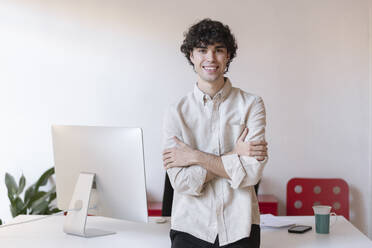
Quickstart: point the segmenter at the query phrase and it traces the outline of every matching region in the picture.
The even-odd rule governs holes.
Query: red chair
[[[343,179],[335,178],[291,178],[287,184],[287,215],[291,216],[294,215],[314,215],[312,206],[317,205],[328,205],[332,206],[332,212],[334,212],[338,215],[342,215],[347,219],[349,219],[349,191],[348,184]]]

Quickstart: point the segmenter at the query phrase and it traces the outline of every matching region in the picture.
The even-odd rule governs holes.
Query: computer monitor
[[[140,222],[148,222],[147,208],[144,159],[142,129],[138,128],[112,127],[79,126],[52,125],[52,135],[56,180],[57,204],[61,210],[74,210],[68,212],[64,226],[64,231],[69,234],[87,237],[99,236],[112,234],[115,232],[85,228],[88,208],[93,205],[95,215]]]

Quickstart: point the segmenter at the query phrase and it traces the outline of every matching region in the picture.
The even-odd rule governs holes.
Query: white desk
[[[312,226],[313,229],[303,234],[298,234],[288,233],[287,228],[274,229],[262,228],[261,231],[261,247],[265,248],[274,247],[280,247],[293,248],[297,247],[312,248],[320,248],[324,247],[331,248],[372,248],[372,241],[355,227],[347,220],[342,216],[337,216],[337,222],[330,228],[330,234],[317,234],[315,231],[315,216],[283,216],[279,218],[284,218],[292,220],[298,225],[307,225]],[[334,217],[331,217],[331,222],[334,221]]]
[[[110,248],[121,247],[119,248],[134,247],[143,248],[170,247],[169,230],[170,226],[169,222],[164,224],[148,223],[138,223],[101,217],[87,217],[87,227],[92,228],[97,228],[107,230],[116,231],[117,233],[113,235],[91,238],[84,238],[66,234],[62,231],[65,216],[54,216],[38,221],[19,225],[11,226],[4,228],[0,228],[0,248],[19,248],[23,247],[34,248],[41,248],[45,247],[50,248],[55,248],[59,247],[68,248],[73,248],[77,247],[86,248],[94,248],[99,247]],[[23,215],[15,218],[15,222],[28,220],[36,217]]]
[[[3,228],[0,228],[0,246],[5,248],[20,247],[67,247],[71,248],[78,247],[105,247],[109,248],[120,247],[135,247],[144,248],[149,247],[154,248],[159,247],[163,248],[170,247],[169,231],[170,223],[160,224],[153,223],[154,218],[150,218],[150,223],[146,224],[123,221],[100,217],[88,217],[87,227],[93,227],[110,230],[114,230],[118,234],[108,236],[88,239],[64,234],[62,230],[64,216],[54,216],[43,220],[35,222]],[[315,234],[314,217],[310,216],[304,217],[299,217],[280,217],[283,218],[291,218],[298,224],[311,225],[314,229],[304,234],[292,234],[287,232],[287,228],[277,229],[273,229],[263,228],[261,234],[261,248],[278,247],[283,247],[287,248],[298,247],[330,248],[335,247],[340,248],[344,247],[361,248],[372,248],[372,241],[370,240],[343,217],[338,217],[337,223],[333,226],[329,235]],[[14,221],[23,221],[36,217],[34,216],[18,216]]]

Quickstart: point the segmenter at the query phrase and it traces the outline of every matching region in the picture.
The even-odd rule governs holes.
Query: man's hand
[[[163,152],[163,164],[165,168],[166,169],[174,167],[186,167],[195,164],[196,158],[196,150],[192,149],[192,148],[181,141],[176,137],[172,137],[177,144],[177,146],[172,148],[166,149]]]
[[[244,130],[238,139],[234,148],[232,152],[230,153],[235,153],[239,155],[255,157],[258,161],[262,161],[266,158],[267,154],[267,142],[263,141],[259,141],[243,142],[246,137],[248,133],[248,128],[245,128]]]

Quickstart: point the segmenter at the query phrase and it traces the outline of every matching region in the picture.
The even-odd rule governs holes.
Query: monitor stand
[[[79,236],[88,238],[93,237],[115,234],[115,232],[96,229],[90,229],[86,228],[86,223],[89,204],[90,197],[95,175],[94,173],[89,173],[81,172],[75,186],[75,187],[69,207],[70,210],[73,209],[72,211],[68,211],[64,225],[63,230],[65,233]]]

